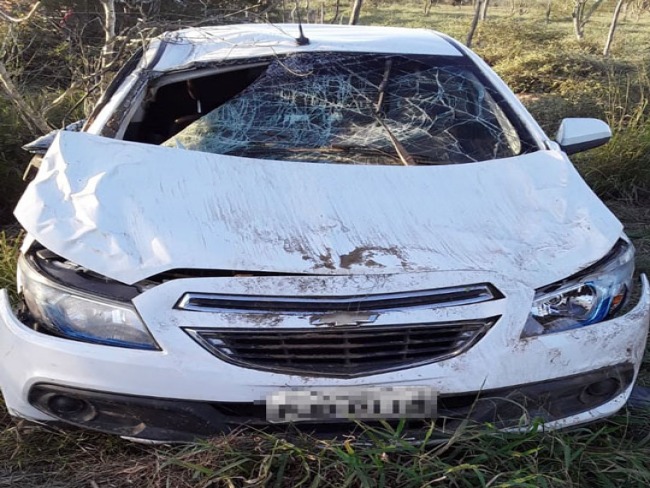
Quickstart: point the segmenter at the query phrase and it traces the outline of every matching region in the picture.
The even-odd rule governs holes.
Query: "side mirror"
[[[71,131],[76,132],[80,131],[85,123],[85,119],[83,119],[72,123],[61,129],[54,130],[45,135],[42,136],[29,143],[22,146],[22,149],[31,153],[41,155],[45,154],[60,130]]]
[[[35,175],[40,166],[43,157],[53,142],[56,136],[60,130],[79,132],[85,124],[85,118],[68,125],[64,128],[51,131],[47,134],[40,137],[29,143],[22,146],[22,149],[34,155],[27,166],[23,175],[23,181],[30,181]]]
[[[589,118],[564,118],[558,130],[556,137],[556,141],[567,155],[573,154],[600,146],[608,142],[612,135],[611,130],[607,123],[597,119]]]

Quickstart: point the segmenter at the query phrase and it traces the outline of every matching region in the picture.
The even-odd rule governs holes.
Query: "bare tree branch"
[[[468,33],[466,42],[466,46],[471,48],[473,37],[475,33],[479,20],[482,7],[485,0],[475,0],[475,11],[472,20],[469,33]]]
[[[26,21],[30,19],[31,17],[41,5],[41,1],[40,0],[35,3],[29,13],[22,17],[18,18],[10,16],[1,10],[0,11],[0,18],[6,21],[13,23],[21,23]]]
[[[18,108],[18,114],[32,131],[36,134],[40,133],[45,134],[52,130],[48,124],[25,100],[20,92],[16,87],[10,77],[3,62],[0,60],[0,85],[11,101]]]
[[[586,25],[591,17],[603,2],[605,0],[595,0],[590,6],[589,10],[587,10],[587,4],[589,0],[574,0],[574,5],[572,14],[575,34],[578,40],[582,40],[584,37],[584,33]]]
[[[604,48],[603,53],[604,56],[608,56],[610,51],[611,45],[613,41],[615,31],[617,26],[620,13],[625,0],[618,0],[615,9],[610,27]]]
[[[104,67],[110,63],[113,58],[114,53],[113,51],[115,38],[116,34],[115,30],[116,26],[115,0],[99,0],[104,10],[104,18],[103,27],[105,35],[105,40],[102,49],[101,66]],[[101,75],[100,80],[103,78]]]

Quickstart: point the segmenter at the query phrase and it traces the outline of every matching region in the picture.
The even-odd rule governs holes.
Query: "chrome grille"
[[[398,309],[447,307],[480,303],[501,298],[501,294],[491,284],[483,283],[465,286],[394,293],[341,296],[293,296],[247,295],[200,293],[185,293],[176,305],[177,309],[194,311],[213,312],[277,313],[292,314],[343,311],[384,311]]]
[[[352,326],[325,328],[257,329],[184,329],[200,344],[217,357],[231,363],[254,369],[306,376],[337,377],[353,377],[380,373],[443,360],[462,352],[471,346],[497,321],[499,316],[486,319],[409,325],[405,324],[381,326]]]

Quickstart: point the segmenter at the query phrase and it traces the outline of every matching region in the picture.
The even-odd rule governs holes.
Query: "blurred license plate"
[[[266,419],[271,422],[289,422],[339,419],[358,420],[389,419],[411,418],[436,418],[436,392],[428,387],[401,386],[399,387],[383,387],[292,389],[279,391],[266,397]]]

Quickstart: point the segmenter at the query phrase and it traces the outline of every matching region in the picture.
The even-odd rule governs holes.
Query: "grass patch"
[[[6,289],[12,299],[17,299],[16,280],[16,262],[20,245],[19,239],[14,235],[5,231],[0,231],[0,289]]]
[[[636,271],[638,274],[643,273],[650,275],[650,206],[636,205],[618,201],[613,201],[608,203],[610,208],[624,224],[626,234],[632,241],[636,249]]]
[[[574,158],[577,166],[589,184],[601,198],[616,199],[624,199],[633,202],[650,201],[650,122],[638,130],[632,131],[620,131],[615,133],[611,141],[606,145]]]
[[[304,435],[288,439],[253,431],[218,437],[201,443],[177,447],[144,447],[109,437],[85,433],[70,434],[12,427],[0,434],[0,449],[9,456],[0,461],[0,486],[56,486],[167,487],[250,486],[263,487],[420,487],[427,486],[482,487],[648,486],[650,479],[648,464],[650,453],[649,417],[644,413],[625,411],[615,418],[569,432],[540,433],[531,431],[513,434],[492,431],[489,426],[478,429],[466,427],[446,442],[433,445],[414,445],[399,440],[399,435],[389,429],[375,429],[372,433],[373,440],[362,447],[351,442],[324,442]]]

